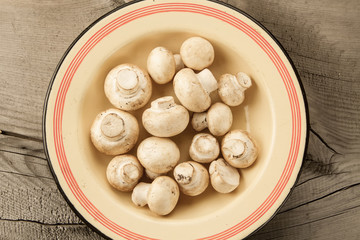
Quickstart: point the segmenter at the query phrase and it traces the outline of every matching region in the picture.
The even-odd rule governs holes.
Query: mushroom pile
[[[106,176],[110,186],[120,191],[131,192],[131,199],[134,204],[141,207],[148,205],[150,211],[158,215],[166,215],[172,212],[178,201],[181,193],[190,196],[201,195],[210,185],[217,193],[231,193],[240,185],[240,169],[250,167],[258,157],[257,144],[247,131],[239,129],[232,129],[233,121],[232,108],[240,105],[244,100],[246,91],[252,84],[252,80],[246,73],[240,72],[235,74],[225,73],[217,80],[209,69],[215,58],[214,48],[209,41],[201,37],[190,37],[182,43],[179,54],[174,54],[167,48],[160,46],[155,48],[148,54],[146,71],[135,65],[128,63],[118,65],[107,74],[104,85],[105,95],[114,108],[108,109],[98,114],[93,122],[90,132],[91,140],[96,149],[104,154],[113,156],[107,167]],[[149,136],[139,142],[139,123],[132,113],[144,107],[150,100],[153,90],[152,81],[161,85],[173,81],[174,96],[164,96],[152,101],[149,107],[142,112],[142,124]],[[194,131],[188,152],[180,152],[176,142],[170,138],[182,133],[190,124]],[[188,157],[188,161],[180,162],[180,157],[183,153]],[[218,95],[222,102],[214,102],[212,95]],[[138,144],[135,155],[129,153]]]

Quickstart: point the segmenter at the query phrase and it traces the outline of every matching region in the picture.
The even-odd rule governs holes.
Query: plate
[[[124,5],[103,16],[87,28],[71,45],[61,60],[50,83],[44,107],[43,130],[45,148],[50,167],[61,191],[71,207],[88,225],[104,236],[113,239],[237,239],[246,237],[265,224],[276,212],[290,193],[300,171],[307,142],[308,131],[305,99],[298,75],[289,57],[276,39],[254,19],[242,11],[222,2],[199,0],[146,0]],[[93,120],[98,113],[112,107],[106,98],[103,89],[105,76],[114,67],[122,63],[133,63],[145,69],[148,52],[157,46],[164,46],[177,53],[182,42],[190,36],[202,36],[213,44],[215,51],[215,61],[209,68],[217,78],[224,73],[246,72],[253,78],[253,85],[246,93],[246,100],[241,106],[232,108],[234,117],[233,130],[238,128],[248,130],[260,147],[260,154],[255,164],[249,168],[240,170],[241,178],[240,186],[230,194],[218,194],[210,187],[202,194],[196,197],[180,197],[178,205],[172,213],[164,217],[154,215],[146,207],[140,208],[131,203],[130,193],[117,192],[107,183],[105,173],[106,167],[111,158],[98,152],[90,141],[89,130]],[[188,149],[194,131],[189,126],[184,133],[172,138],[178,144],[181,151],[181,161],[189,160]],[[152,100],[164,95],[173,95],[172,84],[160,85],[153,84]],[[141,112],[149,106],[150,102],[143,108],[133,113],[141,123]],[[142,127],[139,141],[149,135]],[[213,101],[219,101],[215,96]]]

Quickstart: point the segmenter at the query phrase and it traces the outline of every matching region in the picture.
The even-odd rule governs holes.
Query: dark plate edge
[[[146,0],[134,0],[128,3],[125,3],[104,14],[92,23],[80,33],[70,45],[63,55],[56,67],[49,84],[46,94],[43,107],[42,126],[43,145],[46,158],[51,172],[58,188],[67,203],[80,219],[96,233],[107,239],[112,239],[106,235],[86,220],[74,206],[68,198],[62,188],[55,172],[52,166],[47,146],[46,133],[46,117],[48,101],[56,76],[64,60],[73,47],[86,32],[103,19],[115,12],[129,5]],[[303,170],[305,155],[308,147],[310,126],[309,119],[309,110],[305,90],[298,72],[291,58],[283,46],[268,29],[252,16],[236,7],[224,2],[216,0],[205,0],[225,6],[243,15],[251,20],[264,30],[274,41],[282,51],[291,65],[294,72],[298,80],[298,83],[300,87],[304,102],[306,118],[306,136],[304,148],[304,154],[300,168],[295,181],[288,194],[284,200],[269,219],[246,237],[247,238],[256,233],[275,217],[284,204],[289,198],[299,179],[301,171]]]

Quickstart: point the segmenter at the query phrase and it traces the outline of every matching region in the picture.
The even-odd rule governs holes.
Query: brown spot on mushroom
[[[205,191],[208,185],[209,181],[209,175],[205,167],[200,164],[196,162],[191,161],[187,161],[179,164],[176,166],[173,173],[176,181],[178,182],[180,190],[185,194],[191,196],[195,196],[200,194]]]

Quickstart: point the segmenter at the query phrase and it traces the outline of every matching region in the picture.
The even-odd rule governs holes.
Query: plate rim
[[[43,106],[42,121],[42,134],[44,151],[50,170],[58,189],[70,208],[88,227],[98,234],[106,239],[112,239],[107,235],[91,223],[80,213],[69,199],[62,187],[55,171],[52,165],[49,152],[47,145],[46,123],[49,98],[57,75],[64,61],[70,52],[80,39],[94,26],[105,18],[122,9],[139,2],[144,2],[149,0],[134,0],[116,7],[102,15],[92,22],[73,40],[64,53],[57,64],[50,80],[46,93]],[[203,0],[203,1],[211,2],[222,5],[239,13],[249,19],[262,29],[274,42],[279,48],[284,55],[286,60],[288,61],[297,79],[296,80],[300,88],[299,95],[304,105],[304,116],[305,121],[304,128],[304,135],[305,133],[304,141],[303,154],[298,172],[294,182],[290,188],[288,193],[274,212],[268,219],[245,237],[247,238],[253,235],[261,229],[276,216],[279,211],[288,200],[296,185],[304,168],[304,161],[306,157],[306,153],[308,148],[310,128],[309,111],[308,103],[304,86],[294,63],[286,50],[280,42],[263,24],[246,12],[228,3],[217,0]],[[177,2],[182,2],[182,0],[178,0]]]

